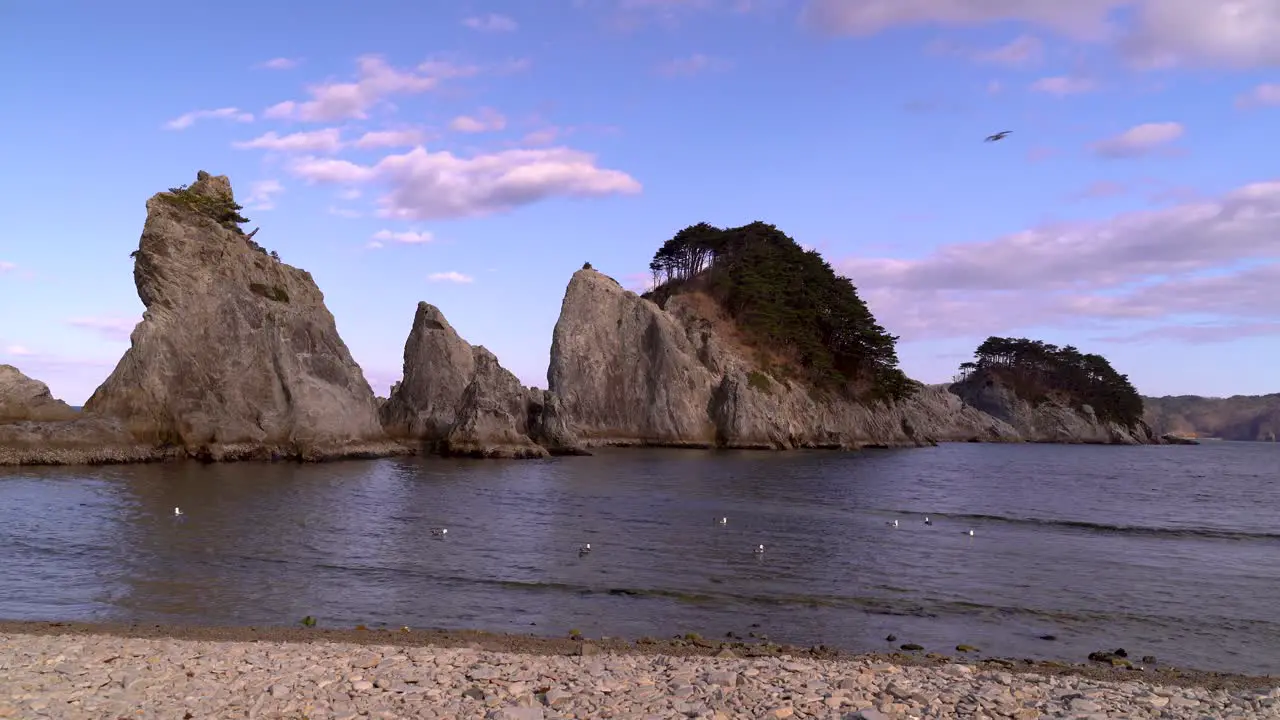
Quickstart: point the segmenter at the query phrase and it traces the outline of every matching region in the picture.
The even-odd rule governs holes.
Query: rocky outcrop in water
[[[547,391],[523,386],[516,376],[502,367],[495,356],[483,346],[472,346],[459,336],[438,308],[420,301],[405,348],[403,376],[380,411],[381,422],[392,437],[421,442],[446,455],[481,457],[536,458],[554,454],[579,454],[583,452],[568,427],[559,398]]]
[[[941,387],[923,387],[903,401],[890,404],[861,404],[812,392],[809,388],[759,371],[730,336],[724,318],[695,295],[673,295],[663,308],[621,287],[616,281],[587,267],[575,273],[568,286],[554,332],[548,376],[549,389],[560,397],[579,437],[588,445],[648,445],[745,448],[836,448],[925,445],[941,441],[1017,441],[1022,439],[1013,427],[964,403]]]
[[[1099,419],[1092,407],[1085,405],[1079,410],[1058,402],[1046,401],[1034,404],[1021,397],[1011,388],[994,378],[978,373],[964,381],[952,384],[948,391],[962,399],[964,403],[1008,424],[1024,439],[1031,442],[1099,444],[1158,444],[1162,442],[1143,422],[1131,427]]]
[[[214,460],[286,457],[308,460],[392,454],[403,450],[387,440],[377,418],[377,406],[372,390],[342,340],[311,274],[280,261],[242,232],[229,179],[201,172],[192,187],[157,194],[147,201],[147,216],[135,258],[134,279],[146,312],[131,336],[132,345],[115,369],[84,406],[87,415],[120,419],[133,437],[146,444],[177,447],[189,455]]]
[[[74,419],[79,414],[65,403],[54,398],[46,384],[28,377],[12,365],[0,365],[0,423],[10,423],[20,421],[54,421]]]
[[[11,465],[64,464],[122,462],[142,462],[161,459],[173,455],[171,451],[137,442],[119,421],[109,418],[85,416],[51,395],[46,384],[28,377],[13,366],[0,365],[0,466]]]

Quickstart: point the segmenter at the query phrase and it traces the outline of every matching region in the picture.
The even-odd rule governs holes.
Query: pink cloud
[[[357,59],[359,79],[353,82],[317,84],[307,89],[311,99],[303,102],[290,100],[273,105],[264,112],[265,117],[279,119],[294,119],[312,122],[367,118],[369,110],[380,101],[394,95],[417,94],[436,88],[443,79],[466,76],[475,73],[475,69],[440,61],[424,62],[414,70],[398,70],[392,67],[380,56],[366,55]]]
[[[305,158],[293,163],[292,172],[309,181],[349,184],[377,181],[389,186],[389,192],[380,201],[380,216],[409,220],[427,220],[478,216],[505,211],[556,196],[596,197],[641,192],[641,184],[624,172],[597,167],[593,155],[565,148],[517,149],[465,158],[446,152],[433,153],[419,147],[404,154],[387,156],[371,167],[342,160]]]
[[[367,132],[354,142],[354,146],[362,149],[396,147],[411,147],[421,143],[426,139],[423,131],[416,129],[403,129],[399,130],[388,130]]]
[[[282,152],[315,152],[334,153],[343,147],[340,135],[340,130],[336,128],[328,128],[319,130],[302,132],[281,136],[272,131],[251,140],[233,142],[232,146],[239,149],[257,149]]]
[[[1090,79],[1066,76],[1057,76],[1038,79],[1030,85],[1030,89],[1035,92],[1054,95],[1061,97],[1065,96],[1090,92],[1096,89],[1096,83]]]
[[[1268,83],[1258,85],[1247,93],[1237,98],[1236,106],[1240,108],[1252,108],[1270,106],[1280,106],[1280,83]]]
[[[458,116],[450,124],[450,128],[458,132],[471,134],[497,131],[505,129],[507,125],[507,120],[503,115],[492,108],[485,107],[480,109],[476,114],[469,116]]]
[[[1036,64],[1042,60],[1044,52],[1044,42],[1035,36],[1023,34],[1007,44],[991,50],[978,52],[975,57],[980,62],[1003,65],[1010,67],[1024,67]]]
[[[964,336],[1048,324],[1071,324],[1104,327],[1119,321],[1138,319],[1149,321],[1192,316],[1216,316],[1220,325],[1280,321],[1275,288],[1280,287],[1280,184],[1280,180],[1250,184],[1218,197],[1156,210],[1125,213],[1104,221],[1049,224],[985,242],[945,245],[919,260],[853,258],[838,264],[862,292],[885,326],[909,339]]]

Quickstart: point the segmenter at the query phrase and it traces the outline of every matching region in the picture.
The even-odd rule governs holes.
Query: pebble
[[[590,656],[546,656],[488,652],[477,649],[373,647],[330,642],[294,643],[132,639],[111,636],[0,634],[0,717],[56,717],[68,720],[129,717],[374,718],[473,718],[479,720],[562,720],[570,718],[635,718],[884,720],[906,718],[1160,718],[1164,720],[1273,717],[1280,708],[1280,687],[1262,692],[1231,692],[1161,686],[1137,680],[1108,682],[1073,676],[1044,676],[954,664],[931,667],[899,666],[867,659],[812,660],[784,658],[678,657],[601,652]]]

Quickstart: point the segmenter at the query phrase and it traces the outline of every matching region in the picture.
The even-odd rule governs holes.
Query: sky
[[[142,311],[130,272],[149,196],[206,172],[229,175],[259,243],[313,274],[352,354],[381,396],[400,377],[403,347],[418,300],[436,304],[468,342],[485,345],[527,384],[545,386],[550,342],[566,284],[584,262],[642,291],[653,251],[685,225],[772,223],[849,276],[880,322],[898,337],[902,367],[916,380],[944,383],[987,335],[1030,337],[1103,354],[1145,394],[1257,394],[1280,391],[1280,42],[1280,1],[1262,0],[486,0],[183,3],[11,0],[0,5],[0,163],[0,359],[47,383],[58,398],[80,405],[115,366]]]

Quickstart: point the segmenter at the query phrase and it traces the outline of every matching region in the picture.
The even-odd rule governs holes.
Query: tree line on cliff
[[[650,265],[655,287],[644,296],[661,304],[671,296],[691,289],[707,293],[722,307],[753,347],[788,354],[790,367],[771,367],[772,372],[789,372],[815,387],[870,399],[897,399],[909,394],[915,385],[898,367],[896,338],[879,325],[849,279],[837,274],[818,252],[806,250],[776,227],[759,221],[741,227],[721,229],[702,222],[682,229],[657,250]]]
[[[1144,407],[1142,398],[1126,376],[1116,371],[1105,358],[1097,354],[1083,353],[1071,345],[1062,347],[1037,340],[991,336],[975,350],[975,360],[961,363],[957,382],[997,380],[1007,385],[1020,397],[1034,404],[1052,400],[1064,402],[1079,410],[1083,405],[1090,405],[1099,419],[1133,427],[1142,420]]]

